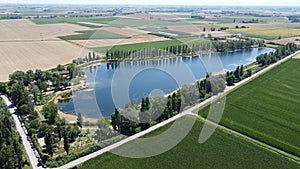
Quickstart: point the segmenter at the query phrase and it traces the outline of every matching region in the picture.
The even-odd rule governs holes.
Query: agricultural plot
[[[88,168],[90,169],[104,168],[122,168],[127,169],[143,168],[147,169],[158,168],[175,168],[173,169],[182,168],[228,168],[232,169],[237,168],[271,168],[269,169],[278,168],[299,168],[299,165],[288,160],[274,153],[268,151],[244,140],[231,135],[217,129],[210,139],[206,142],[202,144],[198,143],[199,134],[203,126],[203,122],[197,121],[196,122],[189,134],[174,148],[160,155],[147,158],[135,159],[122,157],[109,152],[99,156],[84,163],[77,168],[82,169]],[[154,136],[166,130],[171,125],[167,125],[145,136],[148,137]],[[193,118],[191,117],[183,117],[186,118]]]
[[[91,18],[77,17],[70,17],[66,18],[42,18],[30,20],[36,24],[49,24],[66,23],[72,23],[74,24],[82,22],[88,22],[92,23],[105,24],[117,19],[119,18],[113,17],[95,17]]]
[[[116,50],[122,50],[126,51],[131,50],[138,50],[146,48],[154,48],[161,49],[167,47],[180,45],[185,44],[197,43],[204,42],[209,42],[209,41],[202,39],[201,39],[194,37],[191,37],[187,38],[182,38],[169,40],[165,40],[150,42],[144,42],[140,43],[128,44],[121,45],[121,43],[115,44],[114,46],[102,47],[98,48],[94,48],[92,49],[100,53],[105,53],[107,49],[110,49],[111,51]]]
[[[0,67],[0,81],[4,81],[8,80],[8,75],[17,70],[27,71],[29,69],[42,69],[44,70],[52,68],[60,64],[70,63],[74,59],[78,57],[85,57],[87,50],[59,39],[58,36],[71,35],[76,31],[87,31],[89,28],[77,25],[64,23],[60,24],[41,25],[37,25],[28,20],[1,20],[0,23],[0,60],[1,58]]]
[[[300,46],[300,36],[296,37],[286,38],[277,40],[273,41],[278,44],[285,45],[288,43],[295,43],[295,44]]]
[[[144,34],[150,33],[149,32],[133,28],[127,27],[123,28],[113,27],[104,27],[100,29],[103,30],[117,34],[119,34],[125,36],[134,36]]]
[[[0,30],[1,32],[0,37],[0,41],[24,41],[29,40],[27,41],[40,40],[58,40],[58,36],[70,35],[75,33],[73,32],[78,31],[87,30],[90,28],[83,27],[78,25],[68,24],[61,24],[41,25],[37,25],[33,23],[28,20],[1,20],[0,23]]]
[[[70,42],[89,48],[106,47],[105,50],[109,47],[117,45],[132,44],[139,43],[156,42],[168,40],[170,39],[162,37],[146,34],[143,34],[139,35],[133,36],[129,38],[117,39],[99,39],[81,40],[70,40]]]
[[[258,19],[259,21],[259,23],[289,23],[289,22],[286,18],[282,17],[245,17],[238,16],[234,17],[211,17],[204,19],[205,21],[219,23],[240,23],[244,21],[244,22],[251,21],[253,19]]]
[[[271,40],[282,38],[286,38],[290,37],[299,36],[300,34],[300,29],[292,28],[276,28],[270,26],[266,27],[251,27],[247,28],[231,29],[227,30],[232,33],[240,33],[244,35],[245,36],[251,37],[264,39]]]
[[[31,21],[37,24],[49,24],[66,23],[70,23],[75,24],[85,22],[100,24],[106,24],[110,26],[117,27],[124,27],[128,26],[129,27],[148,26],[155,26],[159,27],[161,26],[178,25],[182,25],[186,24],[183,22],[179,22],[175,20],[170,20],[172,21],[166,20],[148,20],[129,18],[107,17],[100,17],[82,18],[71,17],[67,18],[48,18],[34,19]]]
[[[184,25],[188,23],[186,22],[182,22],[174,20],[144,20],[140,19],[126,18],[122,18],[118,19],[108,23],[108,25],[116,27],[127,27],[125,26],[132,27],[162,27],[174,25]]]
[[[222,37],[231,36],[232,34],[228,32],[224,31],[219,31],[217,30],[221,27],[216,25],[210,24],[188,24],[188,25],[170,26],[167,27],[168,29],[173,31],[189,33],[194,35],[198,35],[199,36],[203,34],[207,36],[209,34],[210,34],[214,37]],[[211,31],[211,29],[215,29],[215,31]],[[205,32],[204,30],[205,28]]]
[[[66,36],[58,37],[64,40],[81,40],[98,39],[119,39],[126,38],[128,37],[120,34],[118,34],[104,30],[88,30],[86,31],[78,31],[76,32],[80,34],[78,34]]]
[[[291,59],[263,75],[245,85],[226,96],[226,105],[221,122],[221,124],[227,127],[256,139],[287,152],[300,157],[300,123],[299,125],[300,117],[300,98],[299,100],[300,92],[299,84],[300,82],[299,76],[300,68],[300,60],[296,59]],[[198,112],[201,116],[206,117],[209,107],[206,107]]]
[[[82,57],[86,56],[88,51],[83,48],[69,43],[64,41],[33,41],[31,42],[0,42],[0,57],[1,61],[0,64],[0,81],[4,81],[8,80],[8,75],[18,70],[26,71],[30,69],[34,70],[39,69],[46,70],[55,67],[59,64],[66,64],[72,62],[72,60],[78,57]]]

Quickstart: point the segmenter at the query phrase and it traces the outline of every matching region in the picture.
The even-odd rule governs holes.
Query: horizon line
[[[114,6],[127,6],[131,5],[136,6],[174,6],[172,7],[176,6],[195,7],[202,7],[200,6],[207,7],[300,7],[300,5],[245,5],[231,5],[227,4],[219,5],[198,5],[194,4],[190,5],[178,4],[174,5],[166,4],[120,4],[109,4],[91,3],[85,3],[87,4],[81,3],[29,3],[6,3],[0,2],[0,4],[13,5],[95,5]]]

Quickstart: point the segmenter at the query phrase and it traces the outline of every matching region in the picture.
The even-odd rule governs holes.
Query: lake
[[[235,70],[237,66],[244,65],[254,62],[257,56],[261,54],[268,53],[274,50],[269,48],[253,48],[255,49],[250,49],[233,52],[215,53],[193,57],[180,57],[157,60],[137,61],[110,63],[104,63],[92,69],[85,67],[84,72],[86,73],[89,89],[80,91],[73,92],[73,98],[68,101],[58,103],[59,110],[69,114],[75,114],[80,111],[84,117],[94,118],[109,117],[114,111],[114,107],[124,108],[126,103],[130,101],[136,103],[140,103],[142,97],[151,96],[161,96],[171,92],[186,84],[194,83],[195,81],[205,77],[207,72],[218,73],[225,72],[229,70]]]

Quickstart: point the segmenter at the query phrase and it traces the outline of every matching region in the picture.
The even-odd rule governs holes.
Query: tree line
[[[248,40],[229,40],[225,42],[215,41],[200,42],[194,43],[188,45],[186,44],[174,45],[166,47],[158,48],[146,48],[134,50],[120,49],[115,49],[107,50],[105,54],[107,60],[112,60],[114,61],[128,59],[142,59],[160,57],[180,56],[191,55],[195,55],[203,53],[203,51],[209,51],[224,52],[250,48],[254,45],[258,45],[260,47],[264,47],[264,41],[251,40],[247,39]]]
[[[249,40],[229,40],[225,42],[215,41],[212,42],[215,50],[217,52],[225,52],[239,50],[244,49],[248,49],[252,47],[254,45],[259,45],[257,46],[262,47],[264,46],[264,42],[262,41],[260,41],[248,39]]]
[[[125,107],[125,109],[116,108],[114,113],[111,116],[111,124],[114,130],[119,132],[125,135],[132,135],[140,131],[145,130],[151,126],[157,123],[161,122],[174,116],[181,112],[184,107],[193,105],[223,91],[226,87],[225,82],[223,75],[218,75],[214,76],[208,73],[206,78],[196,82],[195,84],[184,85],[177,91],[171,94],[167,97],[160,97],[148,98],[150,97],[142,98],[141,104],[137,105],[132,103],[128,103]]]
[[[272,52],[260,55],[256,58],[256,60],[260,66],[265,66],[269,65],[273,63],[275,63],[279,60],[280,60],[285,57],[290,55],[297,51],[298,49],[297,45],[293,43],[288,43],[288,44],[283,46],[279,46],[275,51],[276,52]]]
[[[6,105],[2,99],[1,97],[0,100],[0,151],[0,168],[4,169],[15,168],[23,168],[24,164],[30,165],[28,161],[26,161],[23,157],[24,153],[21,147],[22,147],[22,142],[21,138],[16,131],[16,129],[15,124],[11,115]]]

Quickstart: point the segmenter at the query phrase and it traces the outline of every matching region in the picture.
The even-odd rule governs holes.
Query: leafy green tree
[[[241,78],[244,74],[244,67],[245,66],[241,65],[240,72],[240,76]]]
[[[66,150],[67,156],[69,154],[70,144],[68,136],[65,134],[63,137],[64,147],[65,152]]]
[[[15,72],[9,75],[9,77],[10,85],[11,85],[17,82],[21,82],[23,83],[25,79],[25,77],[26,77],[24,72],[22,71],[15,71]]]
[[[26,93],[25,91],[25,87],[23,83],[24,82],[18,82],[14,84],[13,84],[10,89],[9,92],[9,93],[11,97],[11,98],[16,105],[20,103],[25,97]]]
[[[59,66],[58,64],[56,69],[59,71],[64,71],[65,69],[65,67],[64,66],[59,64]]]
[[[78,111],[77,120],[77,124],[78,124],[80,128],[82,128],[83,122],[82,116],[80,111],[79,113]]]
[[[55,142],[55,136],[53,132],[53,128],[51,127],[50,127],[46,130],[44,140],[45,142],[47,154],[48,152],[51,156],[52,157],[54,152],[56,140]]]
[[[26,73],[24,80],[24,84],[27,86],[32,82],[34,81],[34,72],[32,70],[28,70]]]
[[[0,93],[6,93],[7,91],[8,84],[4,82],[0,82]]]
[[[57,105],[52,101],[53,102],[50,102],[43,107],[42,110],[43,113],[45,117],[48,121],[49,124],[55,124],[56,118],[57,120],[58,109]]]
[[[45,74],[42,70],[38,69],[35,71],[34,78],[34,80],[37,81],[39,80],[44,81],[45,79]]]
[[[33,99],[35,104],[39,101],[40,95],[41,94],[40,91],[39,87],[35,85],[32,87],[32,91]]]

